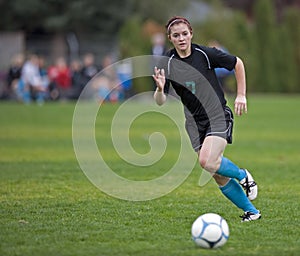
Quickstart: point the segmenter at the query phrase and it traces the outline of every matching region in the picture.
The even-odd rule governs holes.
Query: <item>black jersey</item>
[[[170,83],[179,96],[185,107],[185,113],[186,117],[193,116],[194,118],[202,120],[207,119],[208,114],[207,112],[217,113],[220,105],[223,109],[226,105],[226,101],[223,90],[216,76],[214,69],[217,68],[225,68],[229,70],[233,70],[237,61],[236,57],[219,50],[215,48],[211,48],[194,44],[192,44],[191,51],[191,55],[185,58],[180,58],[175,49],[172,49],[165,54],[169,58],[163,62],[165,62],[164,66],[166,74],[165,94],[169,92]]]

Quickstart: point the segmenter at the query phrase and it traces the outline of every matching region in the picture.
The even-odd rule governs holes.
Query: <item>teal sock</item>
[[[222,157],[222,159],[220,167],[217,171],[216,173],[226,177],[235,178],[239,180],[240,181],[244,178],[246,177],[246,172],[242,169],[241,169],[228,159],[224,157]]]
[[[242,188],[235,179],[230,179],[228,183],[225,186],[219,187],[222,193],[234,204],[245,212],[248,211],[253,213],[256,214],[259,212],[250,201],[247,197]]]

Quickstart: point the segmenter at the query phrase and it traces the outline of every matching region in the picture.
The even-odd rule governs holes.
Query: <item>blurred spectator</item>
[[[93,88],[97,90],[97,97],[99,102],[101,103],[105,101],[114,102],[120,101],[119,100],[122,93],[119,79],[118,78],[114,65],[112,65],[112,60],[110,56],[105,56],[102,62],[103,66],[103,70],[97,75],[93,81]]]
[[[166,50],[165,39],[165,35],[162,33],[157,33],[152,36],[152,49],[151,54],[155,56],[160,56],[164,55],[164,54]]]
[[[16,98],[15,91],[16,93],[18,83],[21,77],[22,68],[24,63],[24,57],[22,54],[18,54],[14,56],[13,55],[6,79],[6,85],[3,92],[3,98],[8,99],[12,99]]]
[[[72,87],[72,98],[74,99],[78,99],[84,87],[82,75],[81,70],[82,72],[82,64],[80,60],[76,59],[74,60],[72,60],[70,64],[71,79]]]
[[[123,94],[122,92],[122,94],[120,98],[121,100],[129,98],[133,94],[132,89],[132,64],[130,59],[120,61],[117,67],[117,74],[121,84]]]
[[[42,56],[40,56],[39,59],[39,69],[42,82],[42,86],[45,90],[45,98],[47,98],[49,97],[48,93],[49,85],[50,83],[46,66],[46,61],[44,57]]]
[[[228,78],[229,77],[234,74],[234,70],[230,71],[225,68],[217,68],[216,67],[215,72],[225,92],[230,92],[230,89],[229,89],[227,84],[226,81]],[[216,40],[211,40],[208,45],[211,47],[214,47],[226,53],[228,53],[228,50],[223,46]]]
[[[84,55],[83,60],[83,67],[81,72],[82,76],[82,80],[83,86],[87,86],[86,85],[99,71],[99,69],[95,63],[95,59],[93,54],[89,53],[88,53]]]
[[[56,59],[55,64],[48,69],[48,74],[50,81],[50,96],[53,100],[60,99],[66,99],[70,98],[71,92],[71,75],[70,70],[64,57],[58,57],[60,58]]]
[[[33,97],[34,98],[35,98],[38,103],[40,104],[44,103],[46,90],[43,86],[42,79],[42,78],[40,74],[39,63],[39,58],[36,54],[32,54],[25,63],[22,69],[21,78],[18,83],[17,92],[17,94],[20,100],[21,100],[25,103],[30,103]]]
[[[163,56],[166,51],[165,36],[163,33],[157,33],[153,35],[151,39],[152,45],[151,51],[152,59],[151,73],[153,69],[154,71],[154,67],[157,66],[160,60],[160,56]],[[153,85],[153,90],[156,90],[156,85],[154,81],[152,81]]]

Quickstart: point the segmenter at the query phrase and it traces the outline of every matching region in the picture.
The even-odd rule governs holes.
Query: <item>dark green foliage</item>
[[[106,33],[111,33],[117,30],[126,17],[128,17],[132,7],[132,0],[127,0],[125,4],[123,0],[116,0],[112,1],[108,0],[67,0],[63,1],[53,0],[46,0],[42,1],[38,0],[29,0],[25,2],[21,0],[15,0],[13,1],[2,1],[0,4],[0,10],[1,20],[0,29],[11,30],[15,30],[22,29],[28,32],[39,30],[43,30],[46,32],[69,31],[82,32],[91,32],[100,31]]]
[[[278,40],[280,37],[279,32],[281,31],[277,28],[277,24],[275,20],[275,11],[272,4],[270,0],[258,0],[255,6],[255,28],[254,32],[255,40],[254,44],[256,63],[255,81],[254,88],[255,88],[261,91],[278,91],[280,88],[280,80],[275,75],[278,70],[279,65],[279,60],[282,61],[280,57],[280,49],[278,44]]]
[[[228,9],[221,0],[205,1],[210,7],[211,12],[202,23],[193,23],[194,31],[194,41],[205,45],[212,39],[217,39],[222,44],[233,54],[238,56],[244,61],[247,75],[248,90],[254,92],[300,92],[300,16],[298,7],[284,7],[279,17],[275,9],[275,1],[267,0],[247,1],[229,1],[236,6],[253,6],[251,17],[235,9]],[[29,33],[36,32],[51,33],[68,32],[72,31],[80,36],[89,33],[103,36],[108,35],[118,35],[121,58],[138,56],[150,53],[150,37],[143,33],[143,25],[145,21],[151,19],[163,27],[170,16],[183,13],[189,1],[185,0],[176,1],[170,0],[163,1],[131,0],[67,0],[63,1],[53,0],[27,0],[25,5],[24,0],[15,0],[11,1],[0,1],[0,30],[22,30]],[[149,83],[142,90],[149,88],[151,82]],[[235,86],[233,80],[231,86]]]

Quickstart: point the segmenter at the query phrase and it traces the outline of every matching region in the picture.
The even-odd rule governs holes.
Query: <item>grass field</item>
[[[280,96],[276,95],[264,96],[250,95],[248,104],[249,112],[245,117],[236,117],[234,136],[234,145],[227,148],[226,155],[238,164],[251,170],[259,186],[259,196],[254,203],[262,213],[262,220],[249,223],[240,223],[241,210],[234,207],[220,193],[213,181],[202,187],[198,185],[201,169],[196,165],[191,174],[181,186],[166,196],[153,200],[139,202],[125,201],[108,196],[91,184],[80,168],[74,153],[72,141],[72,119],[75,103],[50,103],[40,106],[34,104],[27,106],[15,103],[0,102],[0,255],[6,256],[17,255],[156,255],[300,255],[300,222],[299,218],[300,184],[299,174],[300,158],[300,96]],[[177,155],[174,151],[179,142],[171,121],[159,114],[154,117],[142,116],[131,126],[133,130],[130,136],[133,146],[140,153],[146,153],[150,146],[143,136],[159,129],[165,132],[168,143],[167,153],[157,164],[149,167],[137,168],[121,160],[113,149],[110,139],[109,124],[118,106],[106,104],[101,108],[101,120],[103,129],[97,129],[97,142],[101,145],[105,159],[111,168],[124,177],[140,180],[154,178],[163,174],[176,160]],[[230,238],[224,247],[214,250],[208,250],[197,248],[191,239],[190,230],[192,222],[200,215],[207,212],[216,212],[226,219],[230,228]],[[143,103],[135,102],[132,107],[137,108]]]

